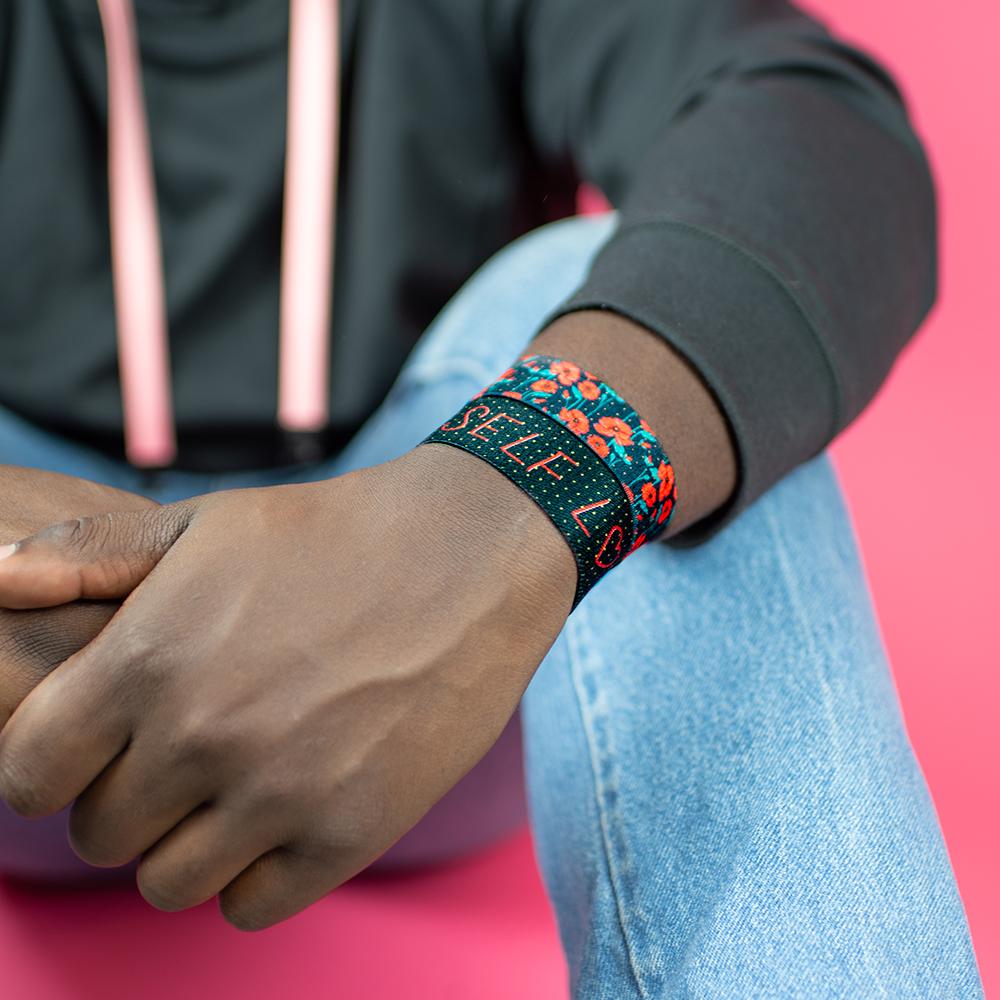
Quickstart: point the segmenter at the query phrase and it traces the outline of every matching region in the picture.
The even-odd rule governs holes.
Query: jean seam
[[[781,524],[769,505],[764,505],[764,516],[773,541],[774,549],[788,603],[798,624],[804,645],[809,651],[821,692],[824,710],[831,732],[831,744],[834,748],[835,767],[838,773],[843,771],[843,748],[836,717],[831,707],[832,699],[830,683],[821,666],[822,657],[817,644],[814,628],[810,624],[810,617],[803,607],[792,568],[791,555],[782,534]],[[861,959],[873,985],[878,987],[881,996],[889,997],[878,971],[878,963],[873,961],[865,946],[863,935],[860,943]]]
[[[585,670],[581,644],[588,645],[584,622],[587,611],[583,605],[567,620],[566,631],[567,655],[574,692],[587,745],[593,792],[601,833],[601,846],[615,908],[618,926],[624,945],[630,973],[641,1000],[653,1000],[644,984],[636,949],[627,929],[626,904],[623,873],[619,871],[615,856],[610,828],[612,820],[601,777],[600,758],[601,752],[589,712],[593,705],[586,695],[586,685],[583,675]]]

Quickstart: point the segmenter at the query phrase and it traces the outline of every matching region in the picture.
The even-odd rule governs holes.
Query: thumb
[[[196,508],[194,500],[143,510],[83,517],[54,524],[13,544],[0,546],[0,607],[11,609],[45,608],[82,599],[102,600],[125,597],[147,576],[188,526]]]

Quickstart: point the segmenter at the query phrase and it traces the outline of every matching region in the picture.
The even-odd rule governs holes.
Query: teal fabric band
[[[643,544],[665,531],[675,508],[677,493],[673,468],[652,428],[609,384],[572,361],[552,356],[526,354],[477,394],[458,413],[421,443],[449,443],[479,456],[496,467],[536,501],[566,538],[577,562],[578,576],[573,608],[609,569]]]
[[[521,399],[556,418],[589,444],[619,479],[632,506],[635,549],[666,530],[676,504],[676,487],[674,470],[651,426],[607,382],[570,360],[548,355],[524,355],[479,395],[500,395]]]
[[[553,416],[514,397],[480,395],[468,402],[457,414],[420,443],[444,443],[471,452],[494,466],[527,493],[543,510],[567,540],[576,560],[578,572],[573,608],[599,579],[632,549],[634,527],[631,506],[620,480],[592,447]]]

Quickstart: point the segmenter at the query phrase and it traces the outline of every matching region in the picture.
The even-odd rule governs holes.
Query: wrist
[[[443,529],[455,565],[473,560],[494,570],[496,585],[509,592],[510,606],[530,609],[548,624],[557,619],[559,628],[572,607],[578,572],[573,555],[563,536],[542,509],[513,482],[487,462],[467,452],[442,444],[422,443],[396,461],[408,505],[423,512],[427,523]]]
[[[661,335],[611,310],[584,309],[561,315],[540,332],[523,353],[551,354],[570,358],[601,376],[633,405],[645,417],[661,437],[683,489],[683,499],[665,534],[669,538],[722,507],[734,492],[738,475],[737,452],[723,411],[697,371]]]

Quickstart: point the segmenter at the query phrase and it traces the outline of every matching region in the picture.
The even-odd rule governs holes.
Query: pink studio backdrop
[[[988,995],[1000,997],[1000,866],[996,849],[1000,827],[996,761],[1000,753],[1000,642],[996,625],[1000,540],[994,499],[1000,492],[996,439],[1000,424],[997,251],[994,234],[1000,230],[997,183],[1000,178],[1000,85],[990,68],[1000,37],[1000,6],[993,0],[966,0],[959,6],[884,0],[814,0],[812,7],[838,29],[880,54],[901,79],[931,151],[942,191],[943,284],[939,306],[919,338],[905,354],[876,403],[835,446],[836,460],[849,494],[911,736],[935,799],[973,930]],[[128,888],[98,893],[0,887],[0,955],[5,997],[60,1000],[213,996],[246,998],[338,996],[546,1000],[565,995],[565,976],[553,920],[533,863],[527,832],[474,859],[404,878],[358,879],[293,921],[257,936],[244,936],[224,925],[211,905],[172,917],[152,911]]]
[[[934,797],[969,918],[988,997],[1000,997],[1000,804],[997,760],[1000,755],[1000,638],[996,619],[1000,597],[1000,521],[995,500],[1000,490],[997,438],[1000,431],[1000,302],[995,234],[1000,226],[1000,78],[995,65],[1000,35],[1000,7],[995,0],[964,0],[958,5],[881,0],[814,0],[813,6],[849,37],[864,42],[887,62],[902,83],[917,124],[928,146],[939,184],[942,264],[940,300],[934,314],[902,358],[876,402],[834,447],[835,455],[855,517],[911,738]]]

